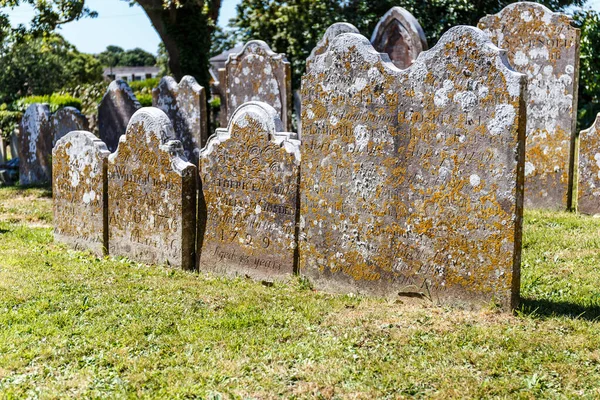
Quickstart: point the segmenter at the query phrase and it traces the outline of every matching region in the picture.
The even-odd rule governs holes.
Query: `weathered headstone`
[[[172,125],[167,115],[162,110],[150,107],[141,109],[132,116],[125,135],[121,137],[117,151],[109,156],[108,164],[109,253],[114,256],[126,256],[137,261],[151,263],[162,263],[190,270],[195,267],[196,210],[196,192],[197,168],[182,158],[183,150],[180,142],[175,140]]]
[[[98,129],[100,138],[104,141],[110,151],[114,152],[117,148],[120,136],[125,134],[129,121],[132,116],[141,106],[135,95],[125,81],[117,80],[110,83],[107,91],[101,101],[98,107]]]
[[[309,56],[306,61],[307,70],[316,57],[324,53],[334,38],[344,33],[353,33],[360,34],[359,30],[353,25],[349,23],[341,22],[331,24],[325,32],[322,38],[312,50]]]
[[[10,143],[9,147],[10,149],[11,159],[14,159],[19,158],[18,147],[19,149],[20,135],[20,131],[17,127],[13,132],[10,137]]]
[[[572,21],[566,14],[554,13],[539,3],[520,2],[509,5],[498,14],[485,16],[480,20],[479,27],[489,34],[495,44],[506,50],[510,64],[516,70],[528,75],[527,102],[527,136],[525,174],[525,207],[562,209],[571,207],[574,151],[574,135],[576,127],[580,30],[572,26]]]
[[[53,200],[54,222],[54,236],[56,240],[71,245],[78,249],[87,249],[99,255],[103,255],[108,247],[107,206],[107,178],[106,171],[109,152],[105,144],[90,132],[80,131],[72,131],[58,140],[53,150]]]
[[[63,137],[71,131],[89,131],[89,125],[87,119],[80,111],[73,107],[65,107],[58,110],[53,116],[53,127],[54,131],[53,144],[54,145]]]
[[[525,113],[522,101],[526,81],[524,75],[512,71],[505,63],[501,51],[477,28],[461,26],[450,29],[433,49],[421,53],[413,65],[405,70],[395,68],[387,56],[376,52],[366,38],[355,34],[342,34],[336,38],[325,53],[317,57],[302,81],[303,160],[301,169],[300,272],[314,281],[316,287],[336,291],[354,291],[394,296],[401,292],[417,292],[434,300],[478,305],[494,300],[507,309],[518,302],[521,241]]]
[[[208,138],[207,125],[206,95],[203,87],[199,85],[192,76],[184,76],[179,84],[170,75],[162,78],[157,88],[153,89],[153,106],[162,110],[169,116],[174,128],[176,139],[181,141],[186,158],[194,165],[198,165],[198,157],[200,149],[205,145]]]
[[[594,123],[591,127],[580,132],[579,139],[578,175],[577,198],[577,208],[579,212],[586,214],[595,215],[600,214],[600,114],[598,114]]]
[[[291,130],[291,113],[292,101],[291,78],[291,67],[284,54],[274,53],[264,41],[254,40],[245,44],[241,52],[237,54],[230,54],[225,66],[225,73],[220,73],[222,90],[225,94],[222,100],[222,113],[221,126],[227,126],[229,120],[238,107],[247,102],[254,101],[265,102],[277,110],[286,130]]]
[[[53,124],[49,107],[47,104],[31,104],[27,109],[24,114],[20,124],[19,143],[19,150],[20,160],[19,169],[20,183],[24,185],[50,183],[52,176],[52,160],[51,160],[53,141]]]
[[[199,219],[204,232],[199,235],[200,270],[210,271],[231,275],[247,275],[257,279],[283,278],[293,273],[297,262],[296,231],[296,220],[298,213],[298,186],[300,155],[299,142],[293,133],[286,133],[278,112],[273,107],[261,102],[250,102],[240,106],[233,116],[227,129],[218,129],[201,153],[200,164],[203,198]]]
[[[410,66],[421,52],[428,49],[426,38],[423,30],[418,22],[410,12],[403,8],[397,6],[391,8],[379,21],[371,37],[371,42],[375,50],[388,55],[395,66],[401,69],[404,69]]]

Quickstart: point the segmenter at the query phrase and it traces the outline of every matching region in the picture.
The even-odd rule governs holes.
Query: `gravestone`
[[[277,110],[286,130],[291,130],[291,109],[292,105],[291,74],[291,67],[284,54],[274,53],[264,41],[254,40],[246,43],[240,53],[229,55],[223,73],[220,72],[222,90],[225,94],[222,98],[222,113],[221,126],[228,126],[228,122],[238,107],[247,102],[254,101],[265,102]]]
[[[309,56],[306,61],[307,70],[316,57],[324,53],[334,38],[344,33],[353,33],[360,34],[359,30],[353,25],[349,23],[343,22],[339,22],[331,25],[325,32],[322,38],[312,50]]]
[[[303,158],[301,171],[300,272],[321,289],[395,296],[399,293],[428,297],[437,302],[449,302],[476,306],[493,300],[505,308],[514,307],[518,301],[521,239],[525,113],[522,103],[526,77],[511,70],[505,63],[501,51],[477,28],[460,26],[450,29],[433,49],[423,52],[411,67],[401,71],[392,65],[387,55],[376,52],[367,39],[357,34],[343,34],[334,39],[326,52],[317,57],[302,81]]]
[[[184,76],[179,84],[170,75],[162,78],[157,88],[153,89],[153,106],[162,110],[169,116],[174,128],[176,139],[181,141],[187,160],[193,164],[198,166],[198,155],[201,148],[205,145],[208,138],[207,125],[206,95],[203,87],[199,85],[192,76]]]
[[[190,270],[194,269],[196,232],[196,190],[197,168],[183,159],[183,150],[180,142],[175,140],[172,125],[167,115],[162,110],[150,107],[138,110],[131,118],[125,135],[121,136],[117,151],[108,157],[109,253],[114,256],[125,256],[141,262],[165,264]]]
[[[586,214],[595,215],[600,214],[600,114],[598,114],[594,123],[591,127],[580,132],[579,139],[578,175],[577,198],[577,208],[579,212]]]
[[[71,131],[89,131],[89,125],[87,119],[80,111],[73,107],[65,107],[58,110],[53,116],[53,130],[54,128],[53,146],[63,137]]]
[[[257,279],[280,279],[292,275],[297,262],[296,229],[298,212],[298,186],[300,155],[300,144],[293,133],[286,133],[278,112],[273,107],[261,102],[250,102],[240,106],[233,116],[227,129],[218,129],[201,153],[200,168],[203,196],[199,218],[202,231],[199,235],[200,269],[230,275],[247,275]]]
[[[31,104],[24,113],[19,127],[20,131],[19,136],[19,169],[20,183],[23,185],[40,184],[49,183],[52,177],[52,160],[51,160],[53,141],[53,122],[48,104]]]
[[[54,234],[55,240],[68,244],[76,248],[89,250],[98,255],[103,255],[108,247],[107,206],[107,178],[106,171],[109,152],[105,144],[90,132],[80,131],[72,131],[57,141],[52,153],[53,157],[53,192]]]
[[[479,27],[489,34],[495,44],[506,50],[510,64],[516,70],[526,74],[528,78],[527,99],[527,134],[525,174],[525,207],[560,209],[571,208],[574,150],[574,137],[576,124],[579,65],[579,47],[580,31],[571,25],[572,21],[568,16],[560,13],[554,13],[542,5],[529,2],[520,2],[509,5],[498,14],[486,16],[480,20]]]
[[[19,149],[20,135],[20,131],[17,127],[13,132],[10,137],[10,142],[9,147],[10,149],[11,159],[14,159],[19,158],[18,147]]]
[[[110,151],[114,152],[117,148],[120,136],[125,134],[129,121],[132,116],[141,106],[130,87],[124,81],[118,80],[114,80],[109,86],[98,107],[98,121],[97,121],[99,136],[105,143]]]
[[[379,21],[371,37],[371,42],[375,50],[388,55],[395,66],[401,69],[404,69],[410,66],[421,52],[428,49],[426,38],[423,30],[418,22],[410,12],[403,8],[397,6],[391,8]]]

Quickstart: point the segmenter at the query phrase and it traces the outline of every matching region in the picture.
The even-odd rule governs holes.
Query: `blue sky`
[[[98,18],[93,19],[87,18],[64,25],[59,31],[66,39],[77,47],[80,51],[88,53],[98,53],[104,51],[108,45],[117,45],[126,49],[139,47],[156,55],[160,39],[143,10],[140,6],[136,5],[130,7],[127,1],[117,0],[87,0],[86,4],[92,9],[98,12]],[[27,23],[32,19],[33,9],[27,5],[23,5],[13,10],[8,10],[9,17],[13,26],[22,23]],[[235,7],[241,0],[223,0],[218,23],[222,26],[226,25],[229,19],[235,16]]]
[[[86,0],[88,7],[100,13],[97,19],[86,18],[79,21],[64,25],[60,32],[67,40],[75,45],[80,51],[88,53],[98,53],[104,50],[109,45],[117,45],[126,49],[139,47],[156,55],[160,39],[141,7],[135,5],[131,8],[126,0]],[[30,6],[25,5],[8,12],[12,24],[27,23],[32,19],[33,11]],[[235,7],[241,0],[223,0],[218,22],[220,26],[225,26],[230,18],[235,17]],[[600,11],[600,0],[589,0],[588,5],[594,9]]]

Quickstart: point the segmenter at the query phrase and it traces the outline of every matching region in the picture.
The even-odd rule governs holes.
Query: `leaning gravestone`
[[[63,137],[70,132],[79,130],[84,131],[89,131],[89,125],[87,119],[80,111],[73,107],[65,107],[58,110],[53,116],[53,126],[54,130],[53,145],[54,145]]]
[[[130,87],[123,81],[117,80],[110,83],[107,91],[101,101],[98,107],[98,129],[100,138],[104,141],[111,152],[114,152],[117,148],[120,136],[125,134],[129,121],[132,116],[141,106]]]
[[[24,113],[19,127],[20,131],[19,136],[19,147],[18,152],[20,157],[19,164],[19,169],[20,183],[24,185],[50,183],[52,176],[52,160],[51,160],[53,141],[53,128],[50,110],[48,104],[31,104]]]
[[[205,145],[208,137],[207,130],[207,120],[206,97],[204,88],[198,84],[192,76],[184,76],[179,84],[170,75],[162,78],[157,88],[153,89],[153,106],[161,109],[168,115],[173,125],[176,137],[182,143],[187,160],[198,166],[198,157],[200,149]]]
[[[99,255],[103,255],[108,247],[107,206],[107,180],[106,171],[109,152],[105,144],[90,132],[80,131],[72,131],[58,140],[53,150],[53,191],[54,235],[56,240],[73,246],[77,249],[87,249]]]
[[[273,107],[261,102],[250,102],[240,106],[233,116],[227,129],[218,129],[201,153],[200,167],[204,204],[204,211],[200,211],[199,219],[204,231],[199,235],[200,269],[231,275],[247,275],[257,279],[283,278],[293,274],[297,260],[296,231],[296,220],[298,213],[298,186],[300,155],[300,144],[293,133],[286,133],[278,112]]]
[[[577,208],[580,213],[595,215],[600,214],[600,114],[598,114],[594,123],[591,127],[580,132],[579,139],[578,181],[577,192]]]
[[[506,308],[517,305],[519,294],[525,113],[522,103],[526,77],[511,70],[503,61],[502,52],[477,28],[461,26],[450,29],[434,48],[421,54],[412,66],[405,70],[395,68],[387,56],[376,52],[366,38],[355,34],[344,34],[337,37],[326,52],[317,57],[302,81],[303,162],[301,172],[300,273],[314,281],[317,288],[344,292],[353,291],[395,296],[400,292],[428,296],[435,300],[478,305],[494,300]]]
[[[572,26],[572,21],[566,14],[554,13],[544,6],[536,3],[520,2],[509,5],[498,14],[486,16],[480,20],[479,27],[489,34],[495,44],[507,51],[510,64],[518,71],[526,74],[528,78],[527,98],[527,136],[525,174],[525,207],[562,209],[571,207],[574,151],[574,137],[576,121],[579,63],[579,46],[580,30]]]
[[[117,151],[108,158],[109,253],[114,256],[126,256],[137,261],[151,263],[163,263],[189,270],[194,269],[195,258],[196,202],[196,181],[197,168],[183,159],[183,150],[180,142],[175,140],[172,125],[167,115],[158,108],[141,108],[132,116],[125,134],[121,137]]]
[[[254,40],[245,44],[240,54],[230,54],[226,63],[224,72],[220,73],[222,89],[224,93],[221,126],[227,126],[229,120],[238,107],[247,102],[254,101],[264,102],[276,109],[287,130],[291,130],[291,108],[292,104],[291,77],[291,67],[284,54],[274,53],[264,41]]]
[[[421,52],[428,49],[426,38],[423,30],[418,22],[410,12],[403,8],[397,6],[390,9],[379,21],[371,37],[371,42],[374,48],[379,52],[388,54],[394,65],[400,69],[404,69],[410,66]]]

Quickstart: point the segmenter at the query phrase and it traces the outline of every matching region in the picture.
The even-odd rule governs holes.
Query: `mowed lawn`
[[[0,193],[0,399],[106,398],[219,399],[323,398],[360,399],[417,397],[428,398],[600,398],[600,219],[565,213],[526,212],[524,231],[521,308],[512,314],[499,312],[491,306],[476,312],[436,306],[422,300],[400,299],[396,301],[315,292],[303,281],[295,277],[287,284],[264,285],[244,279],[230,279],[178,271],[159,266],[147,266],[123,259],[100,259],[53,242],[50,192],[43,189],[1,188]]]

